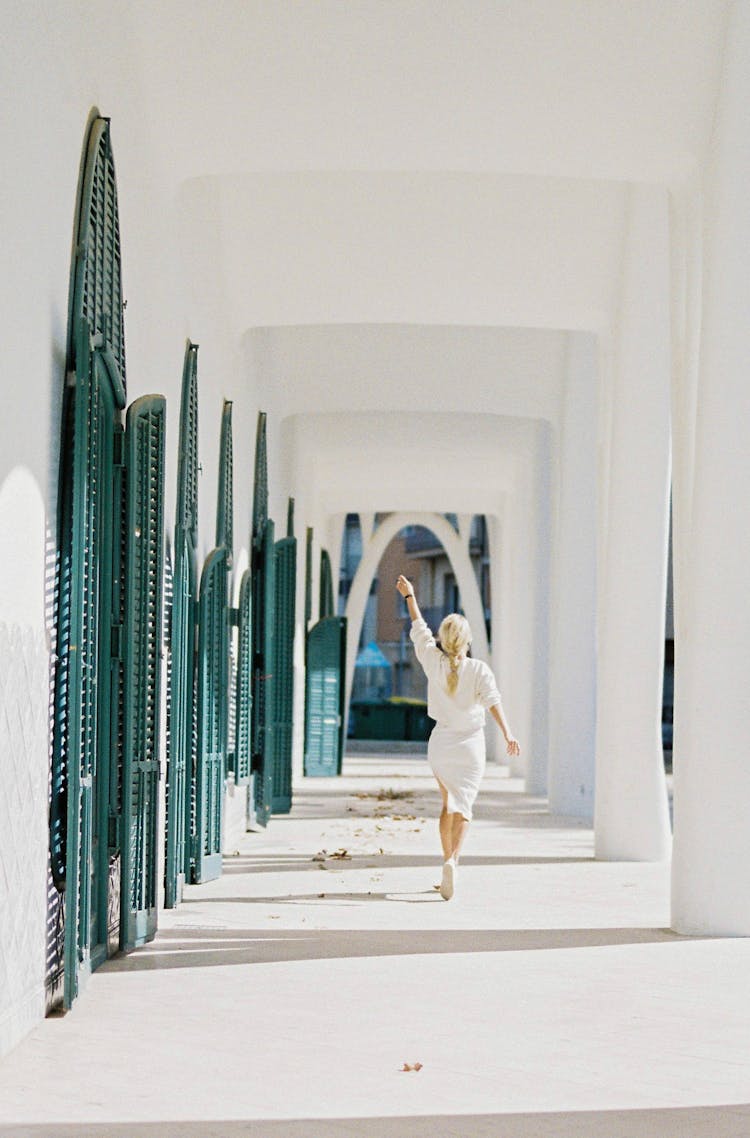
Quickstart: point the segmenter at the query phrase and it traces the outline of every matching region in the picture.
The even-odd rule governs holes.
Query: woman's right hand
[[[507,750],[507,754],[510,756],[516,756],[520,755],[520,746],[517,740],[512,735],[506,738]]]
[[[414,590],[412,584],[404,575],[400,575],[397,580],[396,587],[400,594],[404,597],[408,596],[409,594],[414,595]]]

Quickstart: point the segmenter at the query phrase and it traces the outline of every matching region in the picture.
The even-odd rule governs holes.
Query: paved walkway
[[[454,900],[445,904],[433,888],[439,874],[435,817],[439,803],[423,758],[350,757],[341,780],[312,780],[297,789],[293,815],[275,819],[266,834],[248,834],[216,883],[188,889],[181,908],[162,915],[157,941],[136,953],[110,962],[94,975],[73,1013],[41,1024],[0,1066],[0,1135],[16,1138],[251,1138],[483,1138],[637,1138],[725,1138],[750,1136],[750,940],[687,940],[668,933],[667,866],[593,862],[591,830],[568,820],[552,818],[502,768],[490,767],[467,845]]]

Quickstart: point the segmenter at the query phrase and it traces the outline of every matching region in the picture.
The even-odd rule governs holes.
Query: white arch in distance
[[[372,580],[385,550],[394,536],[407,525],[419,525],[430,530],[441,542],[454,572],[462,600],[464,612],[472,629],[473,637],[472,655],[489,663],[489,648],[480,592],[469,554],[469,526],[461,526],[459,534],[443,515],[429,512],[396,512],[386,517],[368,539],[360,516],[363,545],[362,557],[356,571],[346,605],[347,630],[346,681],[346,712],[347,718],[351,695],[358,642]]]

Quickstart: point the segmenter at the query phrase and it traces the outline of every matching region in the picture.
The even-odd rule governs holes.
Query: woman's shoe
[[[442,878],[440,888],[440,895],[447,901],[453,897],[455,888],[456,868],[455,862],[450,858],[443,864]]]

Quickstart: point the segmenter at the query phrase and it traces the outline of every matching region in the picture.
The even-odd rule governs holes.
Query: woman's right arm
[[[414,588],[412,584],[404,575],[400,575],[397,581],[396,588],[405,600],[408,608],[410,619],[414,621],[422,619],[421,614],[414,592]]]
[[[413,584],[402,574],[398,579],[396,587],[406,602],[412,623],[410,638],[414,646],[417,658],[425,671],[429,672],[434,665],[435,659],[441,655],[431,631],[423,619],[414,592]]]

